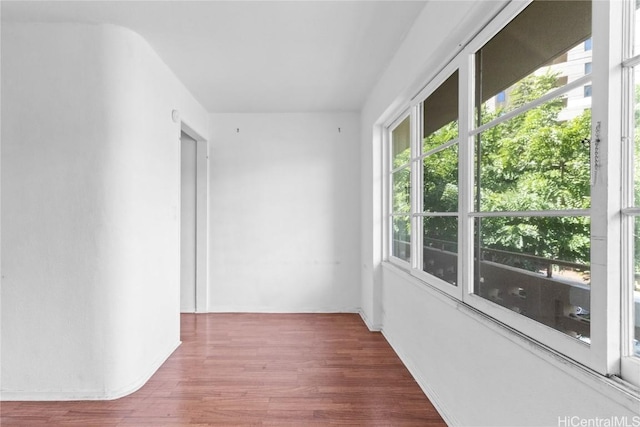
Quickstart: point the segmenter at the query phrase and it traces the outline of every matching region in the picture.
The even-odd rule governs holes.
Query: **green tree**
[[[566,121],[559,121],[558,116],[564,107],[563,99],[554,99],[501,124],[482,134],[479,147],[480,165],[479,177],[480,185],[480,210],[485,211],[538,211],[576,209],[587,209],[590,205],[590,161],[589,144],[591,120],[590,110],[586,110],[578,116]],[[590,223],[588,218],[567,216],[555,217],[525,216],[483,219],[481,225],[483,245],[494,248],[581,263],[589,263],[590,251]],[[552,73],[540,76],[529,76],[516,85],[511,95],[513,106],[517,107],[538,98],[555,87],[557,79]]]
[[[560,120],[559,116],[565,107],[564,99],[558,98],[529,110],[483,132],[477,145],[476,159],[480,159],[475,192],[481,211],[536,211],[586,209],[590,207],[590,144],[591,112],[588,108],[581,114],[568,120]],[[525,216],[521,217],[492,217],[479,220],[483,246],[508,251],[587,264],[590,260],[590,222],[588,217],[564,216]],[[428,212],[458,212],[458,144],[453,144],[426,157],[423,161],[423,209]],[[508,105],[490,111],[486,106],[481,109],[481,123],[487,123],[506,112],[539,98],[557,86],[557,74],[528,76],[515,85],[509,96]],[[456,242],[457,222],[455,217],[436,216],[424,218],[425,237]],[[410,212],[410,175],[407,169],[395,173],[393,183],[393,212]],[[458,137],[458,123],[454,120],[423,139],[423,153],[435,150]],[[409,221],[399,221],[393,224],[397,235],[409,236]],[[396,157],[396,164],[408,163],[410,155],[408,149]],[[640,245],[636,245],[636,258],[640,264]],[[636,198],[640,201],[640,185],[636,185]],[[636,182],[640,182],[640,171],[636,168]],[[636,236],[640,235],[640,221],[636,226]],[[636,141],[636,152],[640,151],[640,141]]]

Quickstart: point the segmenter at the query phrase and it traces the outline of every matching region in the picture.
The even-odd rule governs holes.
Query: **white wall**
[[[1,332],[2,348],[2,399],[79,399],[112,398],[129,393],[142,385],[179,343],[179,308],[180,124],[171,121],[171,109],[177,109],[203,134],[207,133],[207,114],[140,36],[118,27],[63,24],[2,24],[2,293]]]
[[[460,45],[464,45],[500,8],[501,2],[435,1],[427,4],[364,106],[361,119],[362,249],[362,306],[364,319],[372,329],[380,328],[421,385],[451,424],[472,426],[557,425],[560,416],[596,417],[627,416],[630,423],[638,410],[637,402],[608,382],[551,356],[534,345],[435,291],[430,291],[421,283],[402,270],[382,265],[382,190],[381,186],[382,160],[381,124],[389,119],[434,75],[455,55]]]
[[[359,130],[358,115],[351,113],[301,113],[297,114],[214,114],[210,116],[211,137],[210,170],[210,226],[209,311],[319,312],[356,311],[359,305],[359,144]]]

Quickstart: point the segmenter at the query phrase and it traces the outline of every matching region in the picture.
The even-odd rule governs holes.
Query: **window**
[[[411,222],[410,218],[411,208],[411,144],[411,121],[409,115],[391,131],[391,151],[392,166],[390,175],[391,191],[391,239],[392,247],[390,255],[404,261],[410,261],[411,253],[410,237],[411,233]]]
[[[423,131],[421,148],[422,182],[422,205],[418,212],[418,216],[421,220],[419,225],[422,229],[422,242],[418,247],[421,251],[422,270],[441,281],[450,285],[457,285],[458,209],[458,113],[459,106],[458,99],[459,77],[457,70],[449,77],[422,102],[422,127]]]
[[[621,171],[610,155],[616,151],[607,139],[615,137],[614,124],[605,122],[610,107],[621,93],[606,71],[621,68],[599,63],[606,56],[592,57],[592,12],[610,7],[607,2],[534,0],[527,3],[512,2],[403,107],[403,113],[387,125],[388,163],[387,257],[434,288],[602,374],[630,376],[610,362],[623,359],[616,343],[626,342],[625,359],[639,361],[640,311],[638,280],[640,276],[640,141],[634,130],[640,126],[640,83],[640,55],[628,57],[629,138],[627,182],[628,204],[621,206],[614,195],[620,188],[607,188],[607,180]],[[621,281],[618,265],[621,234],[628,249],[625,266],[628,304],[626,337],[621,341],[616,324],[621,315],[614,284]],[[593,18],[610,30],[597,33],[596,46],[604,45],[617,29],[609,28],[606,12]],[[619,232],[621,208],[629,233]]]
[[[475,140],[474,263],[474,293],[488,301],[562,332],[586,343],[590,342],[590,165],[589,141],[591,130],[591,110],[588,104],[569,112],[564,100],[569,97],[575,80],[559,80],[560,76],[571,74],[572,60],[586,38],[590,37],[590,4],[586,2],[556,2],[534,1],[480,49],[475,54],[477,95]],[[509,105],[494,107],[493,97],[508,88],[511,95]],[[574,21],[576,25],[541,25],[549,16],[558,19],[557,23]],[[502,65],[506,57],[510,58],[508,68]],[[515,37],[516,34],[530,34],[528,38]]]

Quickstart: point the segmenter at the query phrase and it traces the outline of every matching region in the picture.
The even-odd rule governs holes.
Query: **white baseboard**
[[[297,307],[293,308],[287,307],[277,307],[265,306],[261,307],[257,306],[215,306],[213,307],[209,307],[209,313],[266,313],[289,314],[314,313],[323,314],[350,313],[358,313],[361,311],[356,307],[337,307]]]
[[[382,330],[382,324],[376,324],[372,323],[366,315],[366,314],[362,309],[358,309],[358,313],[369,330],[373,332],[378,332]]]
[[[67,391],[51,390],[35,391],[31,390],[27,391],[17,390],[0,390],[0,401],[65,401],[88,400],[114,400],[128,395],[140,389],[155,373],[179,346],[182,342],[178,341],[172,345],[155,360],[146,372],[137,379],[125,386],[115,390],[99,390]]]
[[[424,377],[422,373],[406,354],[402,350],[401,348],[394,344],[393,340],[386,335],[383,329],[382,334],[389,343],[403,363],[407,368],[422,390],[427,397],[448,426],[457,426],[462,425],[453,414],[453,411],[449,410],[435,390],[429,386],[428,380]]]

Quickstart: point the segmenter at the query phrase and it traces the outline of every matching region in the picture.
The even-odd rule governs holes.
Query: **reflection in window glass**
[[[513,20],[476,53],[477,79],[476,98],[482,106],[477,111],[477,123],[485,124],[504,113],[512,110],[556,88],[561,87],[585,75],[585,64],[592,61],[591,45],[584,42],[591,39],[591,1],[545,1],[535,0]],[[580,87],[569,92],[566,99],[568,114],[571,115],[570,110],[582,108],[583,91]]]
[[[475,226],[476,239],[475,246],[474,293],[490,301],[586,342],[590,343],[590,221],[588,217],[578,216],[566,217],[491,217],[477,218]]]
[[[457,138],[458,136],[458,103],[459,99],[458,94],[458,72],[457,70],[446,80],[430,95],[423,101],[423,129],[424,133],[423,142],[423,154],[427,152]]]
[[[636,356],[640,356],[640,217],[635,217],[634,222],[634,238],[633,242],[634,246],[634,260],[633,293],[633,302],[634,311],[632,315],[634,322],[634,328],[633,332],[634,340],[634,352]]]
[[[589,145],[591,121],[591,112],[589,108],[569,120],[561,121],[557,117],[564,107],[562,99],[554,99],[481,133],[475,154],[480,157],[480,171],[476,170],[480,211],[517,211],[540,210],[585,209],[590,206],[590,150]]]
[[[475,244],[474,292],[483,298],[586,342],[590,342],[590,218],[585,216],[567,214],[566,210],[584,210],[590,207],[590,183],[591,95],[583,86],[578,86],[547,102],[489,128],[476,137],[475,187],[476,211],[493,213],[531,211],[548,212],[547,216],[540,215],[517,217],[512,215],[478,217],[475,222]],[[490,123],[505,113],[527,105],[553,90],[585,76],[591,61],[591,1],[548,1],[534,0],[476,53],[476,112],[478,124]]]
[[[410,245],[410,235],[411,229],[409,216],[394,216],[392,219],[392,255],[405,261],[410,261],[411,254]]]
[[[424,212],[457,212],[458,208],[458,145],[455,144],[424,158],[423,163],[423,194]]]
[[[391,133],[392,143],[392,169],[394,169],[408,163],[410,159],[410,139],[411,137],[410,116],[409,116],[401,122]]]
[[[410,212],[411,208],[410,191],[410,167],[406,167],[397,171],[392,174],[393,200],[392,212],[395,213]]]
[[[424,235],[423,242],[423,271],[441,279],[453,285],[457,285],[457,262],[458,252],[457,247],[458,231],[458,218],[454,216],[435,216],[433,217],[423,217],[423,224]]]

